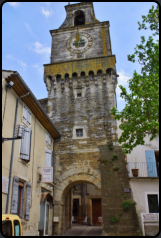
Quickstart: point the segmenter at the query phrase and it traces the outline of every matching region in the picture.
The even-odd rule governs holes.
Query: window
[[[12,225],[11,220],[5,220],[3,221],[2,222],[2,235],[7,236],[12,236]]]
[[[149,213],[159,213],[158,200],[158,195],[156,194],[151,194],[149,195],[148,193],[147,197],[148,195],[148,201]]]
[[[49,146],[51,146],[51,138],[48,132],[46,132],[46,144]]]
[[[24,193],[24,183],[19,181],[18,190],[18,202],[17,211],[17,215],[22,218],[23,218],[23,207]]]
[[[24,122],[28,125],[32,124],[31,123],[31,113],[26,106],[24,106],[23,117]]]
[[[83,137],[83,129],[76,129],[76,136],[79,137]]]
[[[31,129],[26,127],[25,128],[24,138],[22,139],[21,140],[21,147],[20,154],[20,158],[27,161],[30,161],[30,156],[31,140]]]
[[[81,97],[81,93],[77,93],[77,98],[80,98]]]
[[[51,167],[52,165],[52,151],[47,148],[46,149],[46,162],[45,166],[47,167]]]
[[[24,218],[27,220],[29,220],[30,211],[31,199],[31,183],[29,182],[28,181],[25,188],[25,183],[19,180],[19,177],[15,176],[13,178],[12,201],[11,202],[11,214],[17,215],[22,218],[26,217]],[[24,191],[26,188],[26,198],[25,200],[24,197]],[[25,205],[25,217],[24,214],[24,204]],[[24,199],[26,203],[26,206],[24,203]],[[17,229],[17,234],[18,232],[18,226]],[[16,222],[15,225],[17,226]]]
[[[14,220],[14,236],[20,236],[20,224],[18,220]]]

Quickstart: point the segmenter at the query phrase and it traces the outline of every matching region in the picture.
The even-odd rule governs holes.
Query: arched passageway
[[[59,222],[55,225],[54,229],[55,231],[54,233],[58,235],[63,235],[66,230],[72,227],[73,205],[73,200],[76,201],[77,199],[77,211],[75,210],[77,213],[77,217],[81,217],[83,218],[88,217],[88,225],[95,225],[96,220],[94,221],[93,203],[97,203],[101,204],[101,185],[100,173],[97,171],[87,167],[86,171],[82,171],[86,168],[80,168],[75,169],[75,174],[70,174],[71,171],[69,170],[62,174],[59,179],[60,183],[56,188],[55,197],[55,206],[54,210],[55,216],[59,218]],[[76,189],[80,186],[80,192],[76,194]],[[100,205],[100,216],[101,214],[101,205]],[[78,224],[82,222],[81,221],[77,221]]]

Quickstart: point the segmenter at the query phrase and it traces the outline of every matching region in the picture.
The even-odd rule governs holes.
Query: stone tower
[[[110,109],[116,105],[116,101],[115,92],[117,83],[116,62],[115,55],[112,55],[109,27],[109,21],[100,22],[96,19],[92,2],[82,2],[65,6],[66,14],[66,18],[64,22],[58,29],[50,31],[52,37],[51,58],[50,64],[44,64],[44,79],[48,92],[48,100],[43,102],[49,116],[62,134],[61,140],[55,144],[55,184],[55,198],[54,217],[57,217],[57,222],[54,223],[54,228],[55,234],[62,235],[66,229],[71,228],[71,220],[72,212],[71,202],[72,194],[71,189],[75,184],[82,183],[90,183],[94,185],[101,191],[101,166],[100,151],[101,147],[111,142],[115,143],[117,140],[116,122],[110,114]]]

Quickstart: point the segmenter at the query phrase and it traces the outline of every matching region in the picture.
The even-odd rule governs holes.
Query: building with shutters
[[[53,171],[54,157],[54,144],[61,136],[59,132],[29,88],[19,74],[15,71],[9,71],[3,70],[2,73],[2,213],[6,213],[8,206],[8,213],[17,214],[21,219],[23,232],[23,236],[49,235],[53,235],[53,214],[54,202],[53,198],[54,190]],[[6,138],[15,138],[18,136],[13,133],[15,123],[17,128],[22,125],[25,131],[23,139],[10,140],[6,140]],[[11,80],[14,84],[12,88],[6,87]],[[13,156],[12,173],[10,173],[11,169],[11,159]],[[8,190],[10,180],[10,194]],[[41,168],[45,167],[44,170]]]
[[[131,188],[133,192],[133,196],[136,203],[136,209],[141,227],[143,228],[143,214],[149,214],[145,216],[156,216],[156,219],[150,222],[150,217],[149,220],[149,224],[146,220],[145,232],[145,235],[152,236],[156,235],[159,231],[159,220],[156,220],[159,213],[159,135],[151,141],[147,133],[144,139],[145,143],[144,145],[139,145],[134,148],[131,153],[126,155],[127,167],[130,184]],[[122,132],[119,126],[121,123],[120,119],[117,123],[118,133],[118,137],[120,137]],[[136,168],[138,171],[138,175],[136,175],[131,171]]]

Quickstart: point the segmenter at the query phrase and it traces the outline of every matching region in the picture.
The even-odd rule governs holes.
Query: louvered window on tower
[[[28,125],[32,124],[31,123],[31,113],[26,106],[24,106],[23,117],[24,122]]]
[[[83,129],[76,129],[76,136],[79,137],[83,137]]]
[[[20,158],[27,161],[27,162],[30,161],[30,157],[31,141],[31,132],[32,132],[30,128],[25,127],[25,130],[24,137],[21,141],[21,147],[20,154]]]

